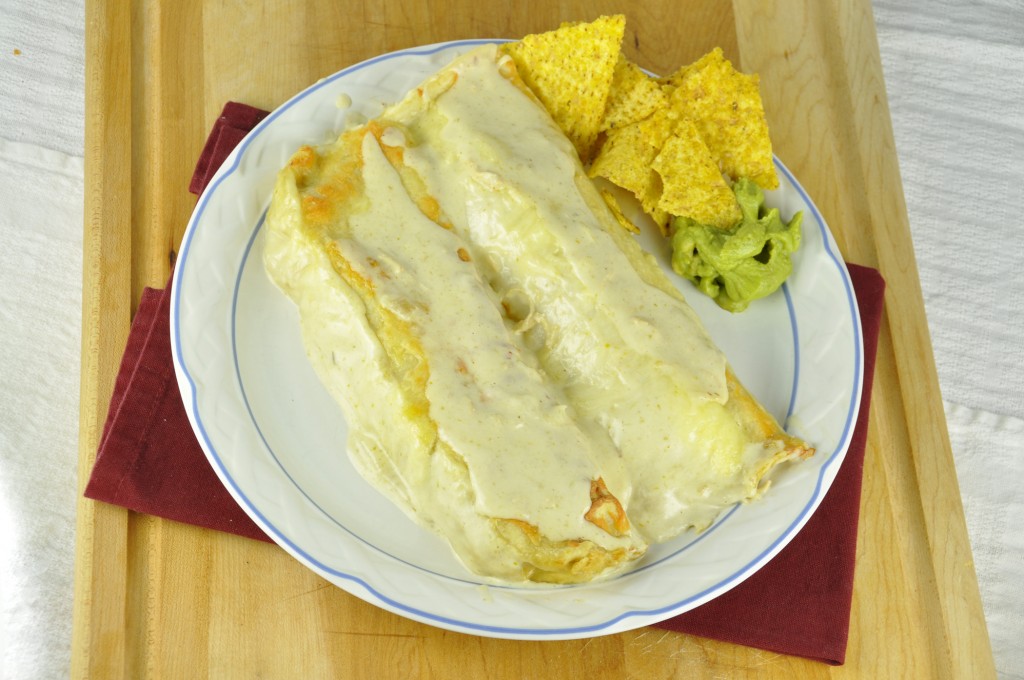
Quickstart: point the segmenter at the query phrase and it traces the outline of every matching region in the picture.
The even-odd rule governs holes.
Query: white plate
[[[818,447],[814,458],[780,471],[769,493],[758,502],[729,509],[708,531],[655,546],[634,570],[607,582],[572,587],[522,588],[488,585],[462,568],[442,541],[419,527],[357,475],[345,454],[345,423],[304,356],[295,306],[269,282],[261,263],[263,221],[277,171],[300,145],[330,141],[352,113],[372,117],[455,56],[484,41],[460,41],[387,54],[349,68],[316,83],[272,113],[231,154],[200,199],[185,235],[173,281],[171,330],[175,368],[188,415],[211,464],[233,497],[274,540],[308,567],[354,595],[403,616],[443,628],[480,635],[524,639],[566,639],[608,634],[647,625],[693,608],[737,585],[768,561],[800,530],[828,490],[844,457],[856,419],[862,384],[862,346],[860,321],[850,279],[823,219],[793,176],[779,163],[781,188],[767,197],[786,216],[804,210],[803,245],[796,257],[794,273],[781,290],[738,315],[729,314],[674,276],[745,384],[790,431]],[[669,249],[664,239],[648,238],[644,244],[665,260]],[[352,108],[338,107],[349,96]]]

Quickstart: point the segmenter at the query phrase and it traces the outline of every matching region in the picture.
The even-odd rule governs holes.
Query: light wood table
[[[308,571],[276,546],[169,522],[82,499],[78,508],[73,674],[77,678],[285,677],[689,678],[752,675],[775,677],[992,677],[994,671],[946,429],[908,225],[869,0],[689,1],[504,3],[487,0],[381,3],[335,0],[258,3],[184,1],[163,3],[87,1],[86,173],[80,484],[88,478],[132,315],[145,285],[164,285],[195,200],[186,190],[194,162],[223,103],[230,99],[269,109],[319,78],[381,52],[450,39],[518,36],[605,13],[627,14],[626,55],[653,72],[666,73],[717,45],[744,70],[759,72],[775,149],[813,196],[848,260],[880,269],[889,285],[879,347],[866,462],[848,662],[841,668],[650,628],[578,642],[525,642],[494,640],[453,633],[405,620],[352,597]]]

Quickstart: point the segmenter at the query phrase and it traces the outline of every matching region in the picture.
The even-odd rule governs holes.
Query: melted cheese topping
[[[598,539],[597,529],[581,521],[590,503],[590,481],[605,475],[621,483],[625,478],[613,446],[606,437],[588,436],[574,420],[562,390],[542,374],[519,338],[506,327],[494,292],[484,284],[472,262],[459,257],[471,244],[425,217],[406,191],[372,134],[363,137],[363,176],[370,207],[349,220],[349,237],[338,241],[340,250],[359,275],[372,282],[379,303],[413,326],[431,369],[425,392],[440,439],[463,457],[473,476],[477,510],[493,517],[516,518],[535,525],[552,540]]]
[[[606,549],[642,550],[644,542],[634,531],[615,537],[585,519],[594,480],[602,479],[646,540],[664,540],[688,528],[707,526],[723,507],[755,495],[766,465],[784,446],[754,439],[728,407],[727,364],[690,308],[632,240],[624,239],[563,134],[509,73],[492,46],[484,46],[463,57],[387,112],[360,136],[359,192],[332,221],[327,239],[303,222],[303,199],[293,177],[283,173],[267,222],[266,266],[274,279],[299,305],[310,359],[343,408],[350,430],[349,452],[364,476],[422,522],[440,532],[473,571],[514,579],[518,568],[489,523],[491,517],[524,521],[553,541],[587,540]],[[384,347],[374,316],[385,313],[404,329],[428,368],[425,392],[432,431],[407,416],[412,408],[395,389],[393,352]],[[338,275],[338,258],[364,292],[360,297]],[[353,153],[342,143],[325,153],[324,167],[332,167],[331,154]],[[367,294],[383,312],[367,308]]]

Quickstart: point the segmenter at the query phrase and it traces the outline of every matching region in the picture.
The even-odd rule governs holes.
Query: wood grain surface
[[[869,432],[848,660],[842,668],[651,628],[582,641],[530,642],[496,640],[443,631],[395,616],[334,588],[275,546],[170,522],[82,499],[78,511],[72,676],[78,678],[449,678],[565,678],[880,677],[979,678],[995,676],[952,460],[908,226],[869,0],[688,1],[503,3],[486,0],[379,2],[316,0],[259,4],[223,1],[159,3],[87,0],[86,172],[80,466],[82,488],[91,469],[128,328],[144,286],[164,286],[195,200],[186,189],[203,141],[224,102],[231,99],[270,109],[321,77],[374,55],[400,48],[459,38],[515,37],[556,27],[560,22],[619,12],[627,14],[626,56],[654,72],[667,73],[717,45],[744,70],[759,72],[775,149],[811,193],[849,261],[880,268],[888,283]]]

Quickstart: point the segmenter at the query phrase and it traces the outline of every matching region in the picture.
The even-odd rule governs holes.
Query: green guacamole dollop
[[[763,191],[751,180],[742,177],[732,187],[741,210],[742,219],[729,230],[701,224],[689,218],[675,217],[672,221],[672,266],[676,272],[690,280],[705,294],[714,299],[719,306],[731,312],[742,312],[752,301],[768,295],[780,287],[792,271],[792,255],[800,246],[802,213],[797,211],[788,223],[782,220],[777,209],[765,209]]]

